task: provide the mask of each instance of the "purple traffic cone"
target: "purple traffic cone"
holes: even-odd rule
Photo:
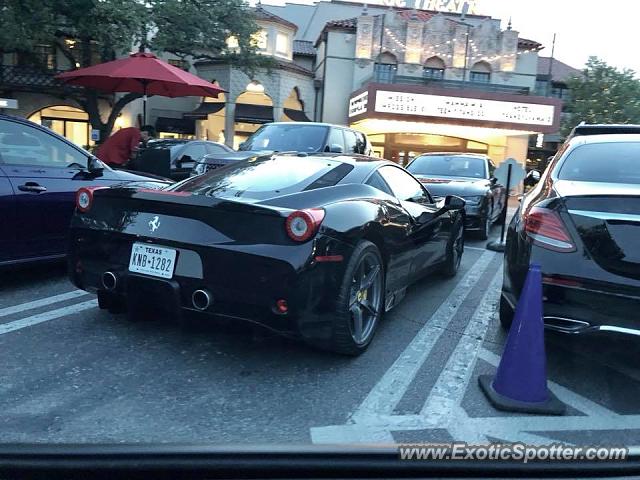
[[[562,415],[566,407],[549,390],[547,386],[542,297],[542,283],[540,265],[531,265],[517,306],[513,323],[509,332],[506,344],[495,378],[485,375],[479,377],[479,384],[493,406],[499,410],[517,412]]]

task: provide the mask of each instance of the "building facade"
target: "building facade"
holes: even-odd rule
[[[199,61],[190,66],[191,72],[222,87],[227,92],[218,98],[149,98],[146,118],[165,137],[193,137],[223,142],[235,148],[262,124],[274,121],[319,121],[352,126],[368,134],[378,155],[404,165],[421,152],[446,151],[486,153],[497,163],[512,157],[525,165],[532,154],[538,157],[553,148],[559,129],[566,69],[554,63],[552,79],[544,77],[549,65],[537,55],[543,45],[524,38],[509,24],[504,29],[500,20],[487,16],[374,5],[338,0],[329,0],[313,4],[257,5],[254,12],[260,29],[255,38],[259,52],[274,58],[274,67],[248,76],[243,70],[217,61]],[[53,68],[36,79],[19,75],[19,61],[4,61],[14,78],[30,84],[11,89],[0,83],[0,97],[3,92],[19,100],[20,114],[46,124],[80,144],[91,144],[86,115],[68,97],[68,88],[53,79],[55,71],[73,67],[57,54],[42,50],[42,63]],[[116,129],[141,123],[142,101],[129,103],[116,122]],[[538,153],[528,147],[542,143],[544,148]],[[103,102],[106,109],[115,96],[105,96]],[[235,48],[233,37],[226,40],[230,49]],[[178,60],[161,54],[166,60],[177,65]]]
[[[530,135],[550,134],[558,132],[561,100],[537,95],[538,51],[543,47],[535,41],[524,39],[510,25],[502,30],[500,20],[485,16],[419,10],[407,8],[370,6],[335,0],[307,6],[288,4],[282,7],[264,7],[285,18],[298,20],[298,41],[313,41],[316,49],[314,76],[318,87],[316,119],[332,123],[347,124],[368,134],[378,155],[405,165],[418,153],[433,151],[464,151],[485,153],[498,163],[511,156],[526,165]]]

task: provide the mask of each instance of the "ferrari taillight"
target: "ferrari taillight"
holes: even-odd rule
[[[524,225],[524,229],[527,235],[538,245],[544,248],[560,252],[570,252],[575,251],[576,247],[560,216],[554,211],[540,207],[533,207],[523,215]]]
[[[287,217],[285,225],[288,236],[293,240],[299,242],[304,242],[314,236],[323,220],[326,212],[322,209],[306,209],[304,210],[299,210],[292,213]]]
[[[82,213],[88,212],[91,208],[93,204],[93,192],[98,189],[106,187],[82,187],[77,191],[76,196],[76,206],[78,210]]]

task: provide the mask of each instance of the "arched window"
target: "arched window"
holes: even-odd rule
[[[474,64],[470,72],[470,81],[478,83],[490,83],[491,79],[491,66],[486,62],[482,61]]]
[[[395,56],[386,52],[379,55],[374,65],[374,78],[377,83],[394,83],[397,70],[397,60]]]
[[[444,79],[445,64],[443,60],[436,56],[427,59],[425,63],[423,70],[423,78],[431,80],[440,80]]]

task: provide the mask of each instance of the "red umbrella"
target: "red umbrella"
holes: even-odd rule
[[[169,97],[194,96],[203,96],[216,97],[225,91],[197,76],[164,62],[151,53],[139,52],[125,58],[59,74],[57,78],[69,84],[87,87],[107,92],[127,92],[140,93],[144,95],[143,122],[146,122],[146,95],[157,95]]]

